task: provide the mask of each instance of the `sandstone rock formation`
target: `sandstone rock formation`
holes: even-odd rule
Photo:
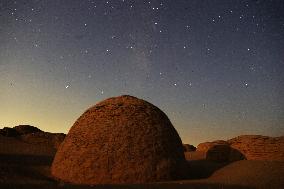
[[[184,153],[185,152],[189,152],[196,151],[196,147],[192,145],[188,144],[183,144]]]
[[[224,162],[228,161],[230,157],[230,153],[231,149],[229,145],[225,144],[216,144],[212,146],[212,147],[207,150],[206,155],[206,159],[211,161],[220,162]]]
[[[236,161],[240,160],[245,159],[244,155],[237,150],[238,149],[231,148],[229,143],[227,141],[221,140],[216,140],[218,141],[208,142],[202,143],[197,146],[197,151],[200,152],[204,152],[206,155],[206,159],[212,161],[221,162],[232,161]]]
[[[53,133],[45,132],[41,130],[36,127],[28,125],[20,125],[12,128],[6,127],[2,129],[0,129],[0,136],[7,137],[7,138],[3,138],[4,141],[10,139],[6,139],[9,138],[14,138],[10,140],[15,142],[15,138],[19,144],[25,142],[23,143],[34,145],[39,145],[45,148],[45,147],[57,149],[64,139],[65,138],[65,134],[61,133]],[[4,145],[1,147],[5,147]],[[31,152],[33,151],[32,149]]]
[[[105,100],[90,108],[78,118],[70,130],[64,141],[60,146],[54,159],[51,170],[53,176],[60,180],[77,184],[96,184],[119,183],[142,183],[169,180],[181,178],[186,164],[181,139],[168,118],[162,111],[153,105],[143,100],[130,96],[120,96]]]
[[[6,127],[5,127],[2,129],[0,129],[0,135],[10,137],[15,137],[26,134],[31,133],[42,132],[41,130],[36,127],[28,125],[18,125],[20,126],[16,126],[12,128]]]
[[[257,135],[243,135],[232,139],[228,140],[228,142],[231,146],[233,148],[239,151],[245,155],[246,159],[251,160],[269,160],[284,161],[284,136],[280,137],[272,137]]]
[[[222,140],[215,140],[217,141],[209,142],[205,142],[198,145],[196,151],[199,151],[206,152],[211,148],[216,145],[222,145],[220,144],[224,145],[228,145],[228,143],[226,141]]]
[[[16,137],[20,135],[15,129],[7,127],[2,128],[4,129],[0,129],[0,134],[1,136],[10,137]]]
[[[32,133],[42,132],[44,131],[42,131],[36,127],[29,125],[18,125],[20,126],[16,126],[12,128],[15,129],[20,135]]]

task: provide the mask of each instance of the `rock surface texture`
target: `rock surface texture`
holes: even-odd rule
[[[78,118],[70,130],[57,152],[52,165],[51,172],[54,177],[63,181],[78,184],[97,184],[120,183],[140,183],[171,180],[182,178],[186,164],[181,139],[168,118],[162,111],[153,105],[143,100],[130,96],[120,96],[105,100],[90,108]]]
[[[251,160],[269,160],[284,161],[284,136],[280,137],[272,137],[257,135],[244,135],[228,140],[228,142],[231,146],[233,148],[239,151],[243,154],[245,155],[246,159]]]

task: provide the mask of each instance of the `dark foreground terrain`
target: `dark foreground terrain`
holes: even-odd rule
[[[0,136],[0,188],[75,188],[128,188],[132,189],[145,188],[189,188],[197,189],[206,188],[210,189],[221,188],[284,188],[284,161],[254,160],[244,160],[236,161],[231,163],[210,161],[205,159],[205,154],[198,151],[187,152],[188,166],[189,172],[188,179],[176,181],[146,184],[112,185],[78,186],[60,182],[53,179],[50,173],[50,167],[57,148],[60,143],[64,138],[64,134],[53,134],[40,131],[36,133],[11,133],[5,136],[5,133]]]

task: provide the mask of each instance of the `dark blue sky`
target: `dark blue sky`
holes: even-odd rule
[[[284,129],[284,0],[278,0],[190,0],[148,0],[95,0],[91,1],[61,0],[24,0],[20,1],[0,0],[0,102],[0,126],[13,126],[19,124],[30,124],[51,132],[67,132],[79,115],[89,107],[106,98],[123,94],[130,94],[146,100],[160,107],[169,117],[185,142],[196,144],[208,140],[225,139],[242,134],[283,135]]]

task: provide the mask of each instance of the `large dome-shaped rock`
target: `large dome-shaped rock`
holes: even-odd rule
[[[130,96],[120,96],[105,100],[92,107],[79,117],[70,130],[63,142],[60,146],[54,159],[51,170],[53,176],[60,180],[77,184],[96,184],[119,183],[140,183],[170,180],[182,178],[186,164],[184,156],[182,142],[177,132],[166,115],[159,109],[153,105],[143,100]]]
[[[241,152],[241,153],[245,155],[246,159],[251,160],[269,160],[280,161],[284,161],[284,136],[280,137],[272,137],[257,135],[242,135],[229,140],[228,141],[232,148],[237,150]]]

